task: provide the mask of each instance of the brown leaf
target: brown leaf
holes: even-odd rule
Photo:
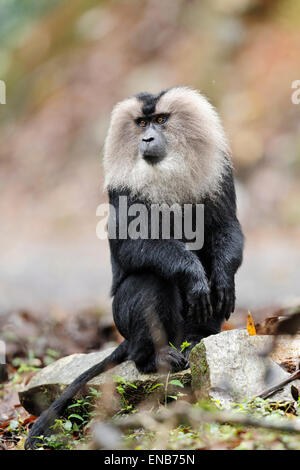
[[[278,324],[278,326],[276,332],[277,335],[284,334],[295,335],[299,330],[300,332],[300,310],[297,310],[297,311],[289,316]]]
[[[255,325],[256,331],[258,335],[274,335],[278,326],[281,317],[276,316],[272,316],[267,318],[261,322],[256,324]]]
[[[37,419],[37,417],[33,415],[31,415],[25,419],[22,423],[22,426],[24,426],[28,424],[32,424],[31,423],[36,421]]]
[[[298,402],[299,396],[299,390],[293,385],[291,385],[291,392],[292,396],[296,402],[297,400]]]

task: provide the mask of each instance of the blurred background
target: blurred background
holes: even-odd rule
[[[243,314],[249,310],[263,316],[271,309],[294,303],[300,295],[300,105],[292,104],[292,82],[300,78],[300,2],[293,0],[60,0],[0,0],[0,79],[6,82],[6,104],[0,104],[0,212],[1,216],[0,317],[9,323],[19,311],[45,320],[53,316],[58,320],[87,309],[102,312],[110,318],[109,290],[111,278],[108,242],[96,239],[96,207],[107,198],[102,189],[103,177],[101,164],[103,145],[112,106],[128,95],[142,91],[156,92],[174,85],[190,85],[204,93],[219,111],[232,147],[237,187],[240,217],[246,236],[245,261],[237,276],[237,311]],[[236,312],[232,319],[239,325],[240,318]]]

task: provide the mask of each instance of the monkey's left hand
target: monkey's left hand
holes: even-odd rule
[[[223,285],[213,284],[211,288],[211,293],[210,297],[213,313],[213,315],[220,316],[228,320],[230,316],[233,312],[235,308],[235,288],[234,281]]]
[[[192,288],[188,290],[187,296],[188,306],[189,304],[188,313],[189,316],[194,318],[196,322],[205,323],[207,322],[211,312],[210,299],[210,295],[209,287],[206,280],[204,278],[202,281],[194,284]]]

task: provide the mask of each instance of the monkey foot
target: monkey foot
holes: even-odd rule
[[[175,372],[189,368],[189,363],[187,359],[178,351],[172,347],[167,346],[160,350],[156,357],[156,365],[158,371],[168,371]]]

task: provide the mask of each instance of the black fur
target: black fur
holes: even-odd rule
[[[203,337],[219,332],[224,319],[228,319],[235,306],[235,291],[234,276],[242,261],[243,239],[241,228],[236,216],[236,203],[232,172],[229,167],[223,179],[220,195],[213,199],[199,200],[205,207],[204,245],[200,251],[188,251],[185,247],[186,240],[159,240],[146,239],[130,240],[110,239],[113,278],[112,295],[114,296],[113,311],[115,324],[121,333],[128,341],[128,357],[134,360],[140,371],[155,371],[157,367],[157,348],[153,341],[149,327],[150,322],[159,322],[163,328],[165,342],[180,345],[185,339],[193,345]],[[132,204],[143,202],[150,209],[149,203],[145,200],[131,196],[129,191],[109,191],[110,204],[118,208],[120,194],[128,197],[128,207]]]
[[[79,376],[48,409],[44,412],[33,426],[26,442],[26,448],[34,448],[38,441],[34,437],[47,434],[52,423],[62,412],[70,402],[75,394],[91,379],[105,370],[127,359],[133,360],[140,371],[146,373],[162,370],[181,370],[188,366],[187,358],[191,347],[205,337],[219,332],[223,321],[228,318],[234,309],[235,299],[235,289],[234,276],[242,261],[243,235],[236,214],[235,192],[231,168],[229,166],[223,178],[221,190],[216,197],[197,201],[205,205],[204,247],[198,251],[188,251],[185,246],[186,240],[140,239],[110,239],[111,258],[113,275],[112,293],[113,297],[113,314],[115,323],[125,341],[106,359]],[[142,202],[150,209],[149,201],[132,196],[129,190],[117,191],[112,189],[109,193],[110,203],[117,209],[119,204],[119,196],[127,196],[129,205]],[[168,345],[171,343],[177,347],[185,340],[192,344],[183,354]],[[145,111],[152,112],[150,95],[142,95],[140,99],[145,102]]]
[[[161,97],[162,96],[167,92],[167,90],[163,90],[158,94],[144,93],[140,93],[136,95],[135,95],[143,104],[142,111],[145,116],[151,115],[155,112],[155,108],[157,103]]]

